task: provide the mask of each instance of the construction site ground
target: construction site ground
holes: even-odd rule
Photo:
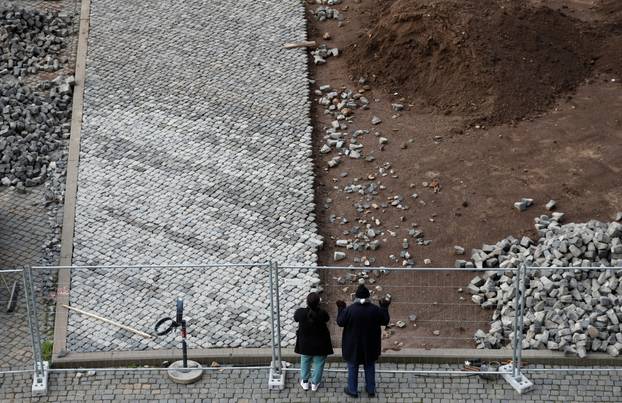
[[[399,266],[387,256],[400,254],[402,242],[413,222],[432,242],[427,246],[413,246],[410,250],[418,267],[453,267],[455,260],[465,258],[454,254],[454,245],[464,246],[468,260],[471,248],[480,248],[483,243],[493,244],[507,235],[537,237],[533,219],[548,212],[544,205],[551,199],[557,200],[557,210],[566,213],[565,222],[581,222],[593,219],[609,221],[622,205],[622,92],[621,77],[612,72],[594,72],[571,93],[560,98],[544,112],[529,115],[524,120],[487,127],[472,125],[467,117],[445,113],[415,98],[407,100],[406,110],[396,113],[390,104],[406,101],[399,92],[391,93],[369,81],[363,86],[348,64],[348,50],[361,36],[368,35],[369,22],[391,2],[346,0],[335,7],[345,18],[318,21],[312,12],[319,6],[308,3],[309,39],[340,49],[340,56],[328,59],[326,64],[314,65],[311,57],[312,91],[327,83],[332,88],[366,89],[362,94],[370,100],[369,110],[357,109],[348,130],[368,129],[371,133],[359,139],[365,150],[374,150],[375,162],[345,158],[337,168],[326,169],[330,156],[320,153],[325,129],[333,120],[315,100],[313,109],[317,187],[316,198],[318,225],[326,243],[319,256],[319,264],[363,266],[353,258],[375,259],[371,266]],[[404,320],[408,325],[385,340],[384,348],[422,348],[475,347],[470,337],[477,328],[486,328],[491,315],[470,301],[470,295],[461,294],[458,289],[467,285],[474,273],[404,272],[381,277],[377,283],[394,296],[391,312],[393,321]],[[335,245],[335,240],[347,238],[342,232],[356,224],[357,218],[380,218],[385,228],[396,232],[396,237],[384,232],[379,250],[359,252],[348,251],[345,259],[335,263],[334,252],[345,250]],[[358,196],[342,192],[344,187],[359,177],[358,183],[367,184],[369,174],[387,188],[379,192],[378,200],[386,202],[393,195],[401,195],[410,208],[406,210],[372,208],[359,215],[353,205]],[[556,1],[548,5],[581,20],[590,21],[609,18],[598,6],[598,2]],[[335,280],[339,272],[323,272],[328,308],[335,315],[334,300],[348,300],[356,284],[340,285]],[[512,204],[524,197],[535,199],[534,206],[521,213]],[[378,167],[388,161],[395,174],[379,177]],[[381,151],[375,131],[389,140]],[[331,223],[331,215],[348,218],[349,224],[343,226],[338,219]],[[438,192],[421,184],[438,180]],[[419,322],[414,328],[407,317],[416,313]],[[374,115],[383,122],[375,127],[370,123]],[[340,332],[335,328],[333,334],[337,343]]]

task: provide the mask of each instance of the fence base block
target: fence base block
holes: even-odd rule
[[[269,390],[283,390],[285,387],[285,371],[282,370],[278,371],[272,365],[269,372],[268,386]]]
[[[42,363],[35,362],[35,366],[41,366],[42,376],[37,376],[36,370],[33,376],[32,391],[32,396],[42,396],[47,394],[48,390],[48,373],[49,365],[47,361],[43,361]],[[35,368],[35,370],[39,368]]]
[[[500,366],[499,369],[500,372],[504,372],[502,375],[505,380],[520,394],[526,393],[533,390],[534,386],[532,382],[519,371],[517,378],[512,376],[512,364]]]

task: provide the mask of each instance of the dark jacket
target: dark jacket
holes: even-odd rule
[[[324,309],[318,309],[316,317],[313,321],[309,317],[309,308],[299,308],[294,315],[294,320],[299,323],[295,348],[295,353],[313,356],[324,356],[334,354],[329,330],[327,326],[329,319],[329,315]]]
[[[381,326],[387,326],[390,320],[388,309],[387,307],[380,307],[369,302],[363,304],[356,302],[349,306],[338,311],[337,323],[340,327],[344,327],[342,338],[342,352],[344,360],[348,362],[360,364],[370,364],[374,362],[379,358],[381,351]]]

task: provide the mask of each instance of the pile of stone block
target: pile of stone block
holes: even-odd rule
[[[58,70],[68,63],[68,57],[64,53],[73,31],[72,17],[62,15],[57,12],[43,12],[36,10],[18,9],[10,8],[0,11],[0,76],[9,75],[21,77],[41,71],[51,72]]]
[[[542,216],[535,219],[537,229],[541,237],[537,242],[527,237],[519,239],[510,236],[493,245],[485,245],[480,249],[472,250],[472,261],[458,261],[457,266],[491,268],[472,279],[467,289],[472,295],[472,301],[487,309],[493,310],[491,327],[488,331],[478,330],[474,337],[478,348],[497,348],[511,346],[515,324],[516,272],[509,269],[525,265],[525,290],[522,345],[526,349],[546,349],[585,356],[588,352],[605,352],[613,356],[619,355],[622,348],[621,310],[622,294],[622,270],[616,268],[622,267],[622,224],[617,222],[605,223],[593,220],[586,223],[560,225],[561,213],[555,213],[554,217]]]
[[[0,84],[0,183],[5,186],[14,186],[18,189],[25,187],[41,185],[45,180],[50,163],[56,160],[56,155],[63,141],[69,137],[71,112],[72,95],[74,80],[73,76],[65,77],[60,76],[52,81],[43,81],[33,89],[21,82]]]

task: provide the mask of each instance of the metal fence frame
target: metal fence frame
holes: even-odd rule
[[[216,264],[146,265],[104,266],[36,266],[0,271],[0,274],[22,272],[33,353],[33,370],[7,371],[0,371],[0,374],[33,372],[32,395],[43,395],[47,393],[47,381],[49,372],[58,372],[83,371],[89,369],[58,369],[49,367],[49,363],[43,360],[41,349],[41,339],[37,318],[37,310],[32,275],[32,270],[45,269],[114,269],[137,268],[197,268],[230,267],[265,267],[268,271],[269,303],[271,327],[271,361],[269,366],[220,367],[216,368],[205,367],[204,371],[215,370],[239,370],[246,369],[269,370],[268,385],[269,389],[283,389],[285,385],[285,373],[299,369],[285,367],[282,362],[281,339],[281,322],[279,284],[279,270],[284,269],[342,270],[369,270],[382,269],[396,271],[414,271],[429,272],[433,271],[456,272],[477,272],[482,271],[513,272],[515,276],[514,286],[516,290],[514,300],[515,315],[514,322],[514,336],[512,342],[512,363],[502,366],[496,371],[483,371],[478,374],[501,375],[510,385],[520,393],[524,393],[532,389],[533,385],[526,376],[524,372],[569,371],[597,371],[599,368],[527,369],[522,367],[522,343],[524,336],[523,324],[525,301],[525,284],[529,271],[540,270],[622,270],[622,267],[529,267],[522,265],[517,268],[471,268],[467,269],[457,268],[400,268],[378,267],[327,266],[281,265],[275,262],[258,262],[260,263]],[[380,370],[378,372],[422,374],[470,375],[474,373],[452,370]],[[93,368],[100,371],[166,371],[166,368]],[[603,371],[622,371],[622,367],[601,369]],[[326,369],[330,372],[346,372],[340,369]]]

